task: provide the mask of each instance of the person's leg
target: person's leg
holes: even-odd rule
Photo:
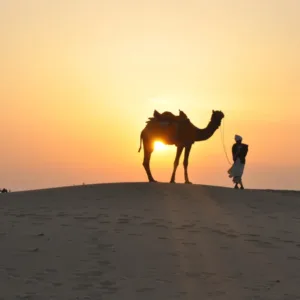
[[[240,183],[241,189],[244,189],[243,182],[242,183],[242,178],[244,170],[245,164],[243,164],[242,172],[240,178]]]
[[[235,184],[234,189],[238,189],[239,188],[238,185],[237,177],[235,177],[234,176],[233,181]]]
[[[237,189],[244,189],[243,186],[242,181],[240,176],[235,176],[233,181],[235,184],[234,188]]]

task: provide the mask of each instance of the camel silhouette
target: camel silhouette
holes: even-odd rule
[[[188,173],[188,161],[191,149],[194,142],[203,141],[209,139],[220,126],[224,115],[222,111],[212,111],[211,119],[206,128],[200,129],[193,125],[187,116],[183,111],[179,110],[179,115],[177,116],[167,111],[163,113],[160,113],[154,109],[153,117],[148,118],[147,124],[140,134],[140,147],[138,151],[139,153],[143,143],[144,153],[143,166],[146,172],[149,182],[157,182],[153,177],[150,168],[150,163],[151,155],[154,150],[154,142],[159,140],[160,141],[167,145],[175,145],[177,149],[170,183],[175,183],[176,172],[183,149],[185,149],[183,167],[184,165],[184,173],[185,183],[190,184]]]

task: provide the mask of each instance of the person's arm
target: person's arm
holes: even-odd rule
[[[248,145],[246,145],[245,150],[245,158],[248,152]]]
[[[232,149],[232,158],[234,162],[236,159],[236,153],[237,155],[236,150],[236,144],[233,144]]]
[[[245,158],[248,152],[248,145],[247,144],[243,144],[242,151],[242,153],[241,153],[243,157],[244,158]]]

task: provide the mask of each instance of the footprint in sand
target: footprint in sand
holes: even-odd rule
[[[245,219],[253,219],[253,216],[249,215],[251,216],[244,216]]]
[[[228,227],[229,225],[228,224],[216,222],[216,225],[219,226],[224,227]]]
[[[50,273],[56,273],[59,272],[55,269],[51,268],[47,268],[46,267],[45,272]]]
[[[99,277],[103,275],[103,272],[98,270],[94,270],[87,273],[89,274],[87,275],[95,277]]]
[[[189,233],[197,233],[197,234],[201,232],[201,230],[194,229],[192,230],[188,230]]]
[[[226,235],[228,234],[224,231],[219,230],[215,229],[212,229],[211,232],[221,235]]]
[[[185,228],[192,228],[196,226],[197,225],[193,223],[191,224],[183,224],[182,227]]]
[[[85,226],[84,229],[87,230],[98,230],[99,228],[98,227],[90,226]]]
[[[51,284],[55,287],[59,287],[63,285],[63,283],[59,282],[52,282]]]
[[[227,246],[220,246],[220,249],[224,250],[228,250],[230,248]]]
[[[281,240],[281,242],[286,243],[295,244],[296,242],[292,240]]]
[[[169,238],[167,237],[158,237],[158,239],[163,240],[169,240]]]
[[[227,237],[232,238],[238,238],[238,235],[234,234],[226,234]]]
[[[63,217],[68,216],[68,214],[64,212],[60,212],[55,216],[58,217]]]
[[[116,292],[120,289],[116,286],[116,282],[114,281],[107,280],[100,282],[101,288],[105,290],[107,291],[105,292],[114,293]]]
[[[287,259],[290,260],[300,260],[300,257],[290,256],[288,256]]]
[[[245,236],[254,237],[260,237],[260,235],[258,234],[244,233],[246,234],[241,234],[241,236]]]
[[[276,246],[269,242],[263,241],[256,239],[244,239],[244,241],[248,242],[252,242],[256,244],[258,247],[265,248],[280,248]]]
[[[248,251],[249,254],[260,255],[267,255],[265,253],[257,251]]]
[[[100,221],[98,220],[97,222],[100,224],[109,224],[112,222],[108,221],[104,221],[106,220]]]
[[[172,281],[164,279],[160,279],[158,277],[155,281],[159,283],[165,284],[166,283],[172,283]]]
[[[21,299],[19,300],[23,299],[21,300],[25,299],[24,300],[32,299],[32,297],[38,295],[35,293],[28,293],[30,292],[26,293],[23,295],[16,295],[16,299]]]
[[[144,234],[140,233],[128,233],[129,236],[141,236]]]
[[[126,224],[130,223],[130,219],[126,218],[119,218],[117,221],[118,224]]]
[[[161,218],[154,218],[151,220],[159,222],[164,222],[165,220]]]
[[[82,283],[78,284],[74,287],[71,289],[74,290],[78,291],[83,290],[87,290],[95,285],[93,284],[85,283]]]
[[[168,229],[168,226],[160,224],[157,224],[156,227]]]
[[[185,273],[187,277],[196,278],[200,278],[198,277],[205,278],[209,278],[216,275],[215,273],[205,272],[187,272]]]
[[[171,252],[167,253],[167,255],[177,257],[175,256],[179,256],[179,254],[174,252]]]
[[[189,245],[195,246],[198,245],[194,242],[182,242],[183,246],[184,245],[190,246]]]
[[[158,225],[156,224],[158,223],[154,222],[148,221],[150,222],[143,222],[139,224],[145,226],[150,225]]]
[[[146,288],[141,288],[136,290],[136,292],[140,293],[145,292],[147,292],[155,290],[155,288],[151,288],[145,287]]]

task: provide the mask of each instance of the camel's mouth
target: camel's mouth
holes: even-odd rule
[[[221,118],[214,118],[216,119],[212,121],[215,123],[215,124],[220,126],[223,118],[225,118],[223,117]]]

